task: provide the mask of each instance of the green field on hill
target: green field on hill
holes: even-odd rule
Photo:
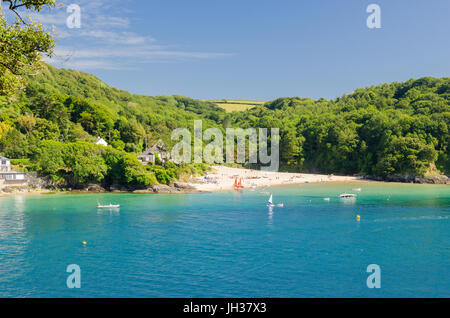
[[[262,105],[266,102],[262,101],[258,101],[240,100],[231,100],[223,99],[221,100],[211,100],[210,102],[214,103],[218,106],[222,108],[227,112],[240,111],[244,111],[252,108],[256,106]]]

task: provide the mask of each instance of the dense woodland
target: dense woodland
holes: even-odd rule
[[[170,139],[172,130],[181,127],[193,129],[193,119],[203,119],[203,128],[254,127],[280,128],[280,153],[282,170],[293,171],[382,176],[435,173],[450,174],[449,140],[450,112],[450,78],[424,78],[360,89],[334,100],[299,98],[281,98],[242,112],[227,113],[213,103],[180,96],[151,97],[131,94],[108,86],[93,75],[44,65],[40,74],[28,78],[25,88],[12,95],[0,97],[0,154],[14,159],[16,166],[51,177],[55,185],[77,187],[90,183],[119,184],[134,188],[143,188],[158,182],[167,183],[187,174],[204,171],[204,165],[189,165],[177,166],[171,163],[144,166],[137,159],[137,155],[147,146],[154,144],[160,139],[170,148],[175,142]],[[99,135],[112,146],[106,148],[93,143]]]
[[[7,97],[0,97],[0,152],[13,160],[18,167],[31,171],[36,171],[45,176],[51,176],[55,186],[80,187],[90,183],[101,183],[106,186],[117,184],[131,188],[145,188],[158,182],[167,183],[192,173],[202,173],[208,168],[204,165],[186,165],[176,166],[170,162],[148,166],[141,165],[136,156],[147,146],[154,144],[160,139],[169,146],[173,143],[170,138],[172,130],[181,126],[188,127],[194,119],[202,119],[205,127],[216,124],[218,114],[225,114],[223,110],[210,103],[202,102],[180,96],[166,97],[151,97],[134,95],[109,87],[92,75],[75,71],[57,69],[45,64],[43,70],[39,75],[29,78],[25,89]],[[102,137],[112,146],[107,148],[93,144],[98,137]]]
[[[400,83],[385,84],[378,86],[361,89],[332,101],[324,99],[315,100],[304,98],[281,98],[244,113],[233,113],[231,121],[236,126],[281,127],[281,141],[280,156],[284,169],[299,171],[385,176],[410,174],[423,176],[426,172],[450,174],[449,134],[450,118],[450,78],[435,78],[427,77]]]

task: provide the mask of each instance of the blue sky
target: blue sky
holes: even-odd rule
[[[134,93],[150,95],[166,95],[179,94],[201,99],[219,98],[269,100],[284,96],[291,96],[335,98],[361,87],[425,76],[450,76],[450,0],[421,1],[417,0],[380,0],[376,1],[350,0],[293,1],[279,0],[230,0],[226,1],[212,0],[133,0],[96,0],[66,1],[66,4],[75,3],[81,6],[81,29],[68,29],[65,23],[68,15],[64,7],[32,17],[48,25],[54,25],[58,38],[56,57],[50,62],[56,66],[76,69],[94,74],[110,85]],[[368,29],[366,7],[374,2],[381,7],[381,29]]]

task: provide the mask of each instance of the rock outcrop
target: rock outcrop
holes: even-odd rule
[[[180,192],[180,190],[174,187],[168,186],[170,185],[159,184],[158,185],[154,185],[152,188],[155,193],[175,193]]]
[[[444,175],[429,175],[431,176],[420,177],[416,177],[415,180],[416,183],[437,184],[450,184],[450,178]]]
[[[383,177],[379,176],[368,176],[365,178],[378,181],[396,182],[407,183],[431,184],[450,184],[450,178],[444,175],[435,174],[431,175],[422,176],[408,175],[395,175]]]
[[[175,182],[173,185],[175,188],[183,190],[196,190],[195,187],[187,183],[183,182]]]
[[[106,191],[103,187],[98,184],[89,184],[85,189],[85,191],[92,192],[106,192]]]

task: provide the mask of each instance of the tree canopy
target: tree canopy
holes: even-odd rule
[[[29,21],[20,14],[19,9],[22,8],[32,11],[39,11],[44,7],[51,7],[55,6],[55,0],[3,0],[3,3],[9,4],[8,9],[16,15],[16,21],[12,23],[8,23],[0,6],[0,95],[9,95],[13,93],[18,89],[23,87],[25,83],[25,75],[33,74],[37,71],[40,65],[39,63],[43,54],[51,56],[53,52],[54,43],[52,35],[45,31],[42,24]]]
[[[99,182],[109,185],[118,182],[130,187],[145,187],[156,181],[166,183],[173,181],[183,169],[198,169],[194,167],[171,167],[164,165],[144,166],[135,158],[141,151],[161,139],[170,150],[176,141],[171,141],[171,131],[176,128],[188,128],[192,133],[194,120],[202,119],[204,129],[215,127],[223,131],[229,127],[280,128],[280,170],[290,171],[369,175],[385,177],[396,175],[423,175],[430,171],[450,174],[449,134],[450,118],[450,78],[436,78],[428,77],[358,89],[335,100],[302,98],[298,97],[280,98],[242,112],[227,113],[213,103],[176,95],[151,97],[133,94],[108,86],[93,75],[71,70],[59,69],[43,63],[41,72],[35,76],[29,76],[26,87],[12,95],[0,97],[0,153],[11,158],[31,161],[27,168],[53,177],[55,183],[77,186],[92,182]],[[98,136],[104,138],[111,147],[103,149],[93,144]]]
[[[174,168],[169,162],[155,166],[145,166],[137,160],[137,156],[144,148],[152,145],[161,139],[170,149],[172,129],[183,127],[193,130],[193,120],[202,118],[205,127],[219,126],[211,117],[219,121],[225,115],[225,111],[211,103],[199,101],[182,96],[154,97],[135,95],[108,86],[97,78],[89,74],[56,68],[42,63],[42,71],[37,75],[27,77],[28,82],[25,89],[17,91],[11,96],[0,97],[0,153],[14,159],[31,159],[26,169],[51,177],[55,186],[78,187],[91,183],[101,183],[107,186],[117,183],[124,187],[132,188],[145,188],[157,182],[168,183],[173,181],[183,174],[189,175],[194,172],[202,172],[206,167],[199,165],[182,165]],[[111,147],[105,148],[94,144],[98,136],[104,138]]]
[[[280,149],[281,163],[284,169],[297,171],[385,176],[401,174],[423,175],[428,169],[436,167],[442,173],[450,174],[449,140],[450,112],[450,78],[426,78],[412,79],[402,83],[385,84],[357,90],[334,100],[298,98],[281,98],[244,112],[235,112],[230,116],[234,126],[249,127],[280,127],[281,140]]]

